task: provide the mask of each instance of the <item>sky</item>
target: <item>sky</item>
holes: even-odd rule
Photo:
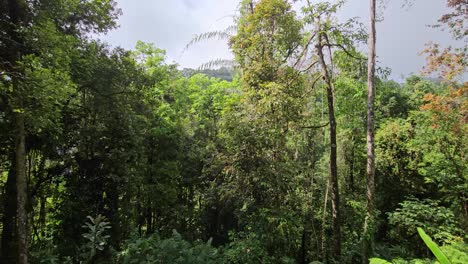
[[[157,47],[167,50],[167,61],[177,63],[180,68],[197,68],[202,64],[214,59],[224,58],[229,59],[233,57],[225,41],[210,40],[199,43],[186,50],[183,49],[195,34],[216,30],[221,30],[233,24],[233,17],[236,13],[239,0],[116,0],[123,13],[118,22],[120,27],[100,37],[114,47],[118,46],[128,49],[133,49],[138,40],[154,43]],[[377,24],[377,60],[380,66],[389,67],[392,71],[391,78],[400,81],[413,73],[419,73],[425,62],[423,56],[417,55],[424,47],[425,43],[433,41],[446,45],[458,45],[450,37],[448,32],[432,28],[427,25],[435,24],[441,15],[447,13],[446,0],[415,0],[412,6],[403,6],[404,0],[382,0],[386,3],[385,8],[380,6],[377,11],[383,20]],[[349,0],[338,14],[339,19],[343,21],[352,17],[358,17],[367,26],[369,17],[368,0]],[[362,52],[366,54],[366,47],[362,46]]]

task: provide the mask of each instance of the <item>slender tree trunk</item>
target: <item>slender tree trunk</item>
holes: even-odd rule
[[[328,108],[329,121],[330,131],[329,129],[330,137],[330,177],[331,189],[332,211],[332,219],[333,239],[332,252],[335,259],[339,259],[341,255],[341,237],[339,199],[339,187],[337,173],[337,152],[336,129],[336,123],[334,109],[334,89],[330,74],[323,53],[323,44],[324,33],[320,33],[318,39],[318,43],[316,47],[319,61],[322,71],[322,76],[326,85]]]
[[[108,190],[107,204],[109,208],[108,217],[111,223],[111,227],[110,231],[111,237],[111,244],[115,249],[119,250],[122,238],[121,222],[121,218],[119,214],[119,201],[118,188],[117,183],[113,182]]]
[[[355,189],[354,186],[354,169],[355,151],[355,140],[353,135],[352,138],[352,142],[351,155],[350,162],[349,185],[349,190],[353,193]]]
[[[17,260],[19,264],[28,264],[28,221],[26,204],[27,202],[27,188],[26,165],[25,135],[25,126],[24,113],[18,111],[15,114],[15,158],[16,166],[15,170],[16,174],[16,183],[17,203],[16,222],[18,242],[18,258]],[[18,103],[18,107],[23,108],[21,98]]]
[[[366,195],[367,199],[367,213],[364,224],[363,263],[368,263],[368,260],[373,251],[373,239],[375,231],[374,220],[375,187],[375,168],[374,123],[374,106],[375,88],[374,84],[375,66],[375,46],[376,40],[375,17],[376,6],[375,6],[376,0],[370,0],[370,31],[368,43],[369,47],[368,64],[368,106],[367,135],[367,165],[366,169],[367,187],[367,191]]]
[[[306,247],[307,235],[306,225],[304,222],[303,227],[301,239],[300,255],[301,261],[300,263],[302,264],[306,264],[307,263],[306,259],[307,253],[307,245]]]
[[[328,195],[330,187],[329,188],[330,179],[328,178],[327,180],[324,198],[324,202],[322,220],[321,240],[321,250],[322,258],[324,261],[325,263],[327,254],[326,247],[327,236],[326,231],[325,225],[326,226],[325,221],[326,223],[326,218],[328,199]]]
[[[2,242],[0,259],[0,263],[3,264],[14,263],[17,253],[16,232],[15,228],[16,218],[16,177],[14,171],[15,164],[13,163],[8,175],[7,181],[5,187],[4,213],[3,218]]]
[[[45,195],[46,194],[41,194],[40,199],[39,221],[40,227],[40,231],[41,239],[43,239],[46,235],[45,230],[46,232],[46,203],[47,199]]]
[[[18,43],[23,43],[19,31],[27,18],[26,13],[27,3],[23,0],[8,0],[9,19],[10,21],[8,32],[10,38],[15,41],[15,45],[9,46],[9,55],[10,71],[13,73],[11,77],[13,90],[10,105],[13,119],[12,119],[14,135],[13,134],[14,144],[14,165],[16,180],[16,221],[17,253],[17,263],[22,264],[28,263],[28,223],[26,203],[27,203],[27,186],[26,163],[26,154],[25,139],[26,135],[25,126],[25,120],[22,93],[18,81],[19,70],[17,68],[17,62],[21,57],[21,51],[22,47]]]

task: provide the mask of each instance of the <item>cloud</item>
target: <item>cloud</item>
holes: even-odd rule
[[[117,0],[119,6],[123,11],[123,15],[119,20],[120,27],[102,38],[114,46],[121,46],[127,49],[132,49],[137,40],[154,43],[158,47],[166,50],[169,61],[176,61],[182,67],[196,67],[211,60],[221,58],[233,58],[225,41],[206,41],[192,47],[187,51],[182,53],[185,46],[195,34],[216,30],[222,30],[233,23],[229,17],[235,14],[240,0]],[[392,78],[399,79],[401,74],[419,73],[424,62],[424,58],[417,55],[424,47],[424,43],[430,39],[447,45],[452,43],[448,34],[426,27],[425,25],[434,23],[442,14],[447,12],[444,0],[433,0],[430,6],[422,1],[418,1],[410,8],[402,8],[399,2],[391,2],[383,12],[385,20],[377,25],[377,54],[382,66],[392,67]],[[349,0],[339,15],[344,19],[357,16],[361,17],[361,21],[366,25],[368,20],[368,8],[362,5],[362,0]],[[364,45],[361,50],[365,54],[368,48]]]
[[[184,5],[188,8],[191,9],[195,8],[196,6],[196,4],[194,4],[198,1],[192,0],[183,0]]]

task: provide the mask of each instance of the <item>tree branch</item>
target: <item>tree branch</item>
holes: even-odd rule
[[[306,72],[312,68],[312,67],[318,63],[318,61],[315,61],[309,65],[306,69],[300,71],[302,72]]]
[[[315,126],[304,126],[300,128],[309,129],[317,129],[325,127],[329,125],[329,122],[326,123],[321,125]]]
[[[327,44],[323,44],[323,46],[333,47],[337,47],[344,51],[348,56],[358,60],[366,60],[368,59],[364,58],[357,57],[348,51],[344,46],[340,44],[336,44],[326,43]]]

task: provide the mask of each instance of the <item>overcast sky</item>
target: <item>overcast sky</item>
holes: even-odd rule
[[[232,58],[225,41],[208,41],[196,45],[184,52],[184,47],[191,39],[193,35],[213,30],[223,29],[232,24],[239,0],[117,0],[118,6],[122,9],[123,13],[119,20],[120,27],[100,38],[114,46],[120,46],[127,49],[133,49],[137,40],[154,43],[158,47],[167,50],[167,58],[169,62],[176,62],[182,68],[186,67],[195,68],[212,59],[223,58]],[[402,7],[403,0],[384,0],[387,4],[385,9],[379,9],[379,13],[383,14],[384,20],[377,24],[377,55],[381,66],[391,67],[392,71],[392,78],[398,80],[413,73],[419,73],[424,63],[424,58],[417,54],[424,48],[424,44],[430,41],[434,41],[444,44],[457,44],[451,42],[449,33],[426,26],[435,23],[442,14],[447,13],[446,0],[418,0],[410,7]],[[367,26],[368,16],[368,0],[349,0],[339,14],[339,19],[344,20],[351,17],[359,17]]]

